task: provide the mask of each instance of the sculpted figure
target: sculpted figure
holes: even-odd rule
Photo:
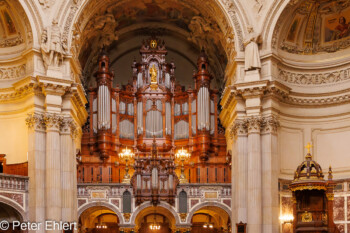
[[[259,52],[258,44],[261,43],[261,36],[253,32],[253,28],[252,27],[248,27],[248,31],[249,35],[247,37],[244,42],[245,50],[245,71],[260,69],[261,68],[261,64]]]
[[[46,67],[51,66],[53,66],[58,67],[63,60],[64,53],[65,49],[66,49],[64,44],[61,39],[61,32],[56,19],[54,19],[51,27],[48,27],[43,31],[41,41],[41,47],[44,63]]]
[[[154,64],[150,69],[151,81],[151,83],[157,83],[157,70]]]

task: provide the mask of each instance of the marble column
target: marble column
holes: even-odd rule
[[[74,142],[75,126],[73,120],[69,117],[65,117],[62,122],[60,141],[61,151],[61,171],[62,203],[62,221],[67,222],[74,222],[77,209],[75,209],[76,195],[76,181],[75,169],[76,165],[75,156]]]
[[[247,223],[247,178],[248,173],[247,140],[247,127],[246,122],[242,119],[237,119],[234,124],[232,128],[234,144],[233,148],[232,171],[232,186],[235,192],[232,192],[232,196],[233,204],[232,203],[233,213],[232,228],[236,230],[235,224],[240,222]]]
[[[262,233],[262,176],[261,178],[262,172],[261,145],[260,138],[260,132],[261,118],[255,116],[247,118],[248,136],[248,199],[248,211],[247,209],[248,218],[247,233]]]
[[[28,127],[28,165],[29,187],[29,197],[28,201],[29,210],[28,210],[30,222],[45,222],[45,166],[46,134],[45,130],[45,126],[42,114],[34,113],[26,118],[26,123]],[[41,228],[40,230],[36,231],[28,231],[33,232],[43,233],[45,229]]]
[[[279,230],[279,206],[278,199],[279,201],[278,190],[278,158],[277,129],[279,124],[275,116],[268,116],[263,118],[262,124],[261,137],[262,165],[262,193],[263,225],[263,233],[277,233]]]
[[[46,189],[46,220],[57,221],[61,221],[62,217],[62,213],[61,209],[62,205],[61,182],[61,156],[60,133],[60,128],[62,121],[62,117],[56,114],[46,114],[44,119],[46,126],[46,177],[45,181]],[[50,231],[53,233],[60,232],[57,228],[56,230]]]

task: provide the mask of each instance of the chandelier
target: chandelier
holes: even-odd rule
[[[123,178],[123,183],[130,183],[130,176],[128,172],[129,172],[129,170],[128,161],[132,159],[134,157],[134,153],[129,149],[127,147],[121,151],[123,152],[118,154],[121,159],[124,159],[126,163],[124,179]]]
[[[156,210],[155,210],[153,222],[150,226],[150,229],[153,230],[160,230],[161,226],[160,225],[156,220]]]
[[[184,161],[190,158],[191,154],[187,152],[187,150],[183,149],[183,148],[179,150],[175,155],[176,159],[180,160],[181,162],[181,168],[180,183],[187,183],[187,180],[184,173]]]

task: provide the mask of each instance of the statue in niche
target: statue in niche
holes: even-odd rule
[[[248,35],[244,42],[245,52],[245,71],[256,70],[261,68],[261,64],[258,45],[259,44],[261,43],[261,36],[258,34],[254,32],[252,27],[248,27]]]
[[[151,81],[152,84],[156,84],[157,82],[157,70],[154,64],[150,69]]]
[[[56,19],[54,19],[51,26],[44,29],[41,40],[41,47],[44,63],[46,68],[50,66],[58,67],[63,60],[66,48],[66,45],[62,42],[61,35],[61,31],[58,25],[58,23]]]

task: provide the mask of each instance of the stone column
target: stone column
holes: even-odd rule
[[[76,163],[75,158],[74,139],[75,129],[75,125],[73,121],[70,117],[65,117],[62,122],[60,141],[61,153],[61,162],[62,188],[62,221],[67,222],[74,222],[77,210],[75,207],[75,202],[77,202],[76,191],[76,184],[75,180],[77,179],[75,171]]]
[[[232,206],[233,210],[233,217],[232,224],[234,230],[235,228],[235,224],[240,222],[247,223],[247,183],[248,175],[247,136],[247,126],[246,122],[242,119],[236,119],[232,129],[234,140],[232,166],[232,185],[234,192],[232,192],[232,198],[233,202]]]
[[[247,233],[261,233],[262,231],[262,173],[261,150],[260,136],[260,132],[261,118],[259,117],[254,116],[247,118],[248,136],[248,200],[248,218]]]
[[[45,126],[42,114],[34,113],[26,118],[26,123],[29,129],[28,132],[28,165],[29,187],[29,211],[28,209],[29,217],[29,221],[32,222],[44,223],[45,221],[45,161],[46,139]],[[36,231],[29,231],[32,232],[38,232],[43,233],[45,229],[41,228],[40,230]]]
[[[278,191],[278,158],[277,129],[279,124],[275,116],[269,116],[263,118],[262,124],[261,135],[262,166],[262,190],[263,229],[263,233],[277,233],[279,230],[279,209],[278,198],[279,200]]]
[[[62,117],[56,114],[46,114],[44,118],[46,126],[46,178],[45,182],[46,188],[46,220],[57,221],[61,221],[62,217],[62,213],[61,209],[62,205],[61,182],[61,156],[60,133],[60,128],[62,121]],[[57,232],[61,232],[58,229],[51,231],[52,233]]]

